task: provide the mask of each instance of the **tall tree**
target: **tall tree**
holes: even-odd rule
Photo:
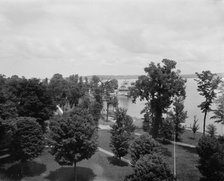
[[[90,85],[90,91],[93,98],[94,96],[94,102],[91,107],[91,110],[90,110],[93,116],[96,123],[98,124],[98,120],[100,119],[101,113],[103,106],[103,87],[102,89],[100,78],[97,76],[93,76],[90,82],[89,87]]]
[[[56,108],[53,103],[52,99],[49,92],[46,87],[39,79],[33,78],[31,79],[23,79],[21,82],[21,90],[19,96],[19,103],[17,107],[18,113],[19,116],[24,117],[32,117],[36,118],[39,123],[43,126],[44,126],[44,121],[49,119],[53,114],[53,113]]]
[[[6,76],[1,76],[1,80],[0,91],[0,117],[3,119],[14,118],[18,116],[18,113],[17,108],[20,102],[19,97],[20,99],[20,94],[22,90],[21,87],[21,81],[25,78],[20,78],[17,76],[13,76],[9,78],[4,77]]]
[[[107,109],[106,108],[107,112],[107,116],[106,119],[108,122],[109,110],[110,105],[114,106],[112,107],[117,107],[118,103],[117,97],[111,94],[114,93],[115,89],[119,88],[118,87],[118,81],[115,79],[111,79],[113,80],[108,80],[104,82],[102,82],[102,85],[104,93],[104,100],[106,101]]]
[[[184,109],[183,98],[179,97],[177,98],[175,98],[175,100],[173,104],[173,111],[170,111],[168,114],[168,119],[170,119],[174,124],[175,139],[178,140],[180,140],[180,136],[184,131],[184,127],[180,124],[183,123],[184,123],[187,117],[187,111],[184,111]]]
[[[147,75],[143,75],[139,77],[134,86],[131,90],[131,95],[136,101],[136,98],[140,97],[140,100],[145,100],[149,103],[145,105],[148,106],[152,114],[152,134],[155,139],[158,135],[159,130],[162,124],[162,119],[163,113],[166,113],[168,108],[172,103],[174,97],[185,96],[185,84],[186,80],[183,79],[180,75],[180,71],[175,70],[176,62],[172,60],[164,59],[162,60],[163,66],[161,66],[158,62],[157,66],[154,62],[150,62],[149,66],[144,69]]]
[[[83,97],[87,91],[88,91],[86,86],[88,86],[84,84],[82,80],[82,77],[80,77],[76,74],[77,75],[72,75],[67,78],[68,86],[68,93],[67,97],[69,102],[70,107],[77,106],[81,97]]]
[[[214,122],[219,123],[220,123],[224,124],[224,82],[222,82],[221,86],[219,88],[219,95],[216,101],[215,102],[217,107],[213,112],[214,115],[210,118],[217,120]]]
[[[62,107],[63,109],[67,101],[68,93],[68,86],[67,82],[63,77],[62,75],[57,73],[58,74],[54,74],[53,76],[50,80],[49,85],[49,89],[53,98],[55,105],[58,105]]]
[[[207,114],[210,110],[211,112],[211,106],[213,102],[216,97],[216,93],[215,91],[221,81],[221,78],[207,70],[208,71],[202,71],[202,73],[200,74],[196,72],[195,74],[196,74],[198,78],[194,80],[197,82],[198,86],[198,88],[197,89],[200,95],[204,96],[205,100],[199,105],[198,106],[202,111],[204,114],[203,132],[203,135],[205,135],[206,120]]]
[[[91,115],[87,109],[77,107],[71,112],[67,113],[62,116],[58,116],[51,120],[50,127],[50,135],[52,147],[51,152],[55,157],[55,160],[61,165],[74,165],[74,169],[75,181],[76,179],[76,163],[84,159],[89,159],[95,152],[97,148],[97,128],[93,119]]]
[[[20,160],[21,162],[22,167],[21,168],[21,172],[23,171],[23,167],[24,163],[28,160],[31,160],[39,156],[44,148],[44,140],[43,133],[40,126],[36,121],[34,118],[24,117],[20,117],[15,120],[14,134],[13,132],[12,140],[10,148],[10,153],[14,158],[16,160]]]
[[[132,138],[135,127],[133,124],[133,121],[131,117],[126,114],[127,111],[121,108],[118,108],[115,113],[115,118],[116,122],[115,123],[112,127],[111,132],[111,138],[110,147],[111,147],[113,152],[117,158],[121,159],[121,157],[125,156],[128,152],[128,150],[131,138]]]

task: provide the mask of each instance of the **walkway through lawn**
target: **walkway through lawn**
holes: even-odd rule
[[[110,156],[114,157],[115,155],[113,153],[106,150],[102,148],[98,147],[98,149],[99,151],[104,153]],[[121,160],[129,164],[130,166],[131,164],[130,160],[126,159],[122,157]]]

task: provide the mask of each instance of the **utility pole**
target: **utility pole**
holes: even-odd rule
[[[174,176],[174,181],[176,181],[177,180],[176,175],[176,137],[175,124],[174,126],[174,163],[173,170],[174,168],[173,172]]]

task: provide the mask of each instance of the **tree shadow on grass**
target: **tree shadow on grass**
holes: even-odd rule
[[[123,167],[126,166],[130,165],[126,162],[119,159],[115,157],[107,157],[108,160],[110,164]]]
[[[20,180],[24,177],[30,177],[37,176],[46,171],[46,165],[39,163],[38,163],[34,161],[29,161],[23,165],[23,169],[20,168],[22,168],[21,163],[16,163],[11,166],[7,168],[1,168],[0,171],[2,175],[4,175],[5,178],[17,181],[18,180]],[[21,171],[22,169],[22,173]]]
[[[72,167],[62,167],[54,171],[49,172],[51,173],[44,179],[47,179],[51,181],[74,181],[74,168]],[[84,167],[77,167],[76,169],[77,177],[77,181],[92,181],[95,176],[97,176],[93,173],[92,169]]]

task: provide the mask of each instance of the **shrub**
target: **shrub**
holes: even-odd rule
[[[196,147],[199,156],[201,156],[199,157],[204,159],[208,158],[207,159],[211,157],[212,155],[213,154],[218,151],[218,142],[216,138],[208,136],[204,136],[199,140],[198,144],[197,149]]]
[[[171,181],[173,177],[172,178],[172,173],[167,163],[162,159],[161,155],[159,155],[155,153],[151,154],[147,154],[140,158],[136,163],[134,167],[134,173],[131,175],[126,177],[125,181],[156,181],[169,180]]]
[[[133,166],[138,160],[141,156],[143,156],[147,154],[151,154],[155,152],[159,153],[160,151],[161,153],[161,148],[160,144],[156,141],[148,134],[144,134],[134,140],[132,144],[130,146],[129,151],[132,161]]]
[[[221,145],[215,137],[205,136],[203,136],[199,141],[198,143],[197,150],[199,157],[200,157],[199,162],[198,168],[201,173],[203,176],[202,180],[207,181],[209,181],[224,180],[224,152],[223,145]]]
[[[191,129],[193,133],[194,137],[193,137],[195,140],[195,135],[196,133],[199,129],[200,128],[198,122],[198,118],[197,120],[196,115],[194,115],[194,119],[193,126],[190,126]]]
[[[160,130],[159,134],[161,138],[162,136],[163,142],[165,142],[168,140],[171,140],[173,137],[174,129],[174,125],[170,119],[163,119],[162,125],[160,129]]]

